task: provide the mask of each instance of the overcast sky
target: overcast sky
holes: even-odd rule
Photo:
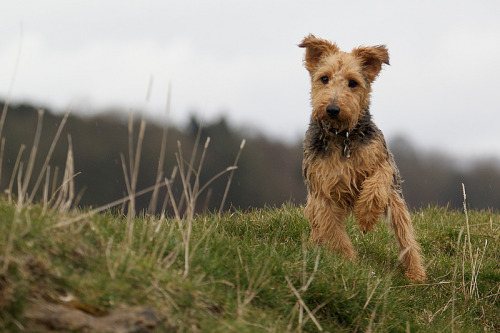
[[[11,1],[3,0],[0,5],[0,98],[5,98],[11,84],[20,45],[19,65],[11,95],[12,102],[29,101],[63,111],[69,107],[90,114],[109,108],[143,110],[150,115],[164,114],[168,83],[172,84],[172,119],[181,124],[193,110],[207,121],[225,114],[233,125],[253,127],[276,138],[298,141],[306,130],[310,115],[309,78],[302,64],[303,50],[296,46],[308,33],[336,42],[346,52],[360,45],[387,44],[392,65],[385,68],[373,86],[371,110],[375,121],[389,139],[401,133],[421,147],[438,149],[462,156],[500,156],[500,1],[433,0],[429,1],[385,1],[211,0],[117,1],[95,0]],[[153,82],[150,99],[146,99],[151,77]]]

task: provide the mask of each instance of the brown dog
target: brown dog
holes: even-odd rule
[[[372,121],[369,110],[371,86],[382,68],[382,64],[389,64],[388,52],[385,46],[365,47],[356,48],[349,53],[343,52],[333,43],[310,35],[304,39],[299,46],[306,49],[304,64],[311,76],[311,97],[313,110],[310,123],[304,142],[303,173],[308,191],[308,197],[305,212],[312,229],[311,240],[316,243],[328,244],[334,250],[341,251],[351,258],[355,258],[356,253],[343,225],[343,221],[352,211],[359,224],[360,229],[364,232],[372,231],[384,211],[388,216],[390,225],[394,231],[399,248],[400,258],[406,269],[406,274],[411,280],[422,281],[426,278],[420,254],[420,248],[414,237],[414,231],[402,193],[400,176],[392,155],[388,149],[382,133]]]

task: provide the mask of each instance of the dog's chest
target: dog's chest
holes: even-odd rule
[[[360,146],[352,150],[350,157],[344,156],[339,148],[334,148],[322,154],[309,154],[305,151],[304,158],[304,175],[307,181],[309,189],[314,191],[318,190],[328,195],[333,196],[349,194],[353,197],[357,196],[364,180],[372,175],[375,171],[380,163],[381,156],[378,156],[376,147],[373,147],[374,143],[366,145]]]

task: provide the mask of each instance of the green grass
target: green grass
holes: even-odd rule
[[[72,299],[71,306],[95,315],[99,315],[124,306],[145,305],[153,309],[162,320],[152,331],[248,332],[324,331],[335,332],[492,332],[500,330],[500,249],[498,242],[500,235],[500,214],[474,211],[467,213],[470,229],[466,231],[466,215],[462,212],[430,207],[413,213],[414,224],[422,246],[427,267],[428,281],[417,285],[406,280],[398,261],[395,238],[382,220],[374,232],[363,235],[351,218],[346,224],[359,256],[355,262],[308,243],[309,226],[300,207],[285,205],[281,207],[226,213],[221,216],[208,213],[194,217],[190,236],[186,232],[189,222],[146,216],[131,221],[115,212],[93,215],[82,212],[59,213],[36,204],[21,208],[2,200],[0,204],[0,331],[20,331],[28,325],[24,310],[36,300],[66,305],[65,300]],[[76,216],[81,220],[63,226],[57,224]],[[129,240],[127,227],[132,222],[134,236]]]

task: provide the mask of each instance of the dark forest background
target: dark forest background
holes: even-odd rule
[[[204,144],[207,137],[211,139],[200,178],[202,185],[215,175],[233,164],[242,140],[247,140],[234,174],[225,208],[235,207],[243,209],[268,205],[280,205],[287,200],[302,205],[306,194],[301,174],[302,147],[300,142],[290,144],[270,139],[262,134],[231,127],[225,119],[203,124],[201,129],[200,146]],[[495,159],[485,159],[466,161],[435,151],[420,151],[403,137],[391,138],[388,143],[405,180],[403,187],[406,200],[412,209],[431,204],[448,205],[453,208],[461,208],[463,203],[462,182],[466,187],[468,205],[472,208],[497,210],[500,206],[500,162]],[[128,119],[109,114],[87,117],[72,114],[69,118],[50,162],[53,172],[56,166],[63,170],[65,164],[70,134],[73,148],[75,172],[79,173],[75,179],[76,190],[83,192],[79,206],[101,206],[127,195],[120,153],[128,160]],[[12,173],[21,145],[28,147],[22,155],[26,165],[37,127],[37,108],[30,105],[10,105],[2,135],[5,139],[5,148],[0,181],[0,188],[5,189],[12,178]],[[137,190],[143,189],[155,184],[164,125],[152,121],[147,123],[141,157]],[[185,127],[168,127],[167,151],[165,157],[164,174],[169,177],[176,163],[177,141],[181,142],[184,160],[189,160],[201,123],[192,116]],[[63,116],[46,111],[43,120],[43,128],[35,172],[40,169]],[[204,208],[218,210],[229,176],[228,172],[215,181],[199,200]],[[137,210],[144,210],[149,206],[151,195],[147,194],[137,198]],[[174,184],[174,191],[180,194],[181,183],[178,179]],[[137,136],[140,119],[135,119],[134,132]],[[162,189],[160,196],[161,202],[166,197],[166,190]],[[62,178],[62,170],[57,176]]]

